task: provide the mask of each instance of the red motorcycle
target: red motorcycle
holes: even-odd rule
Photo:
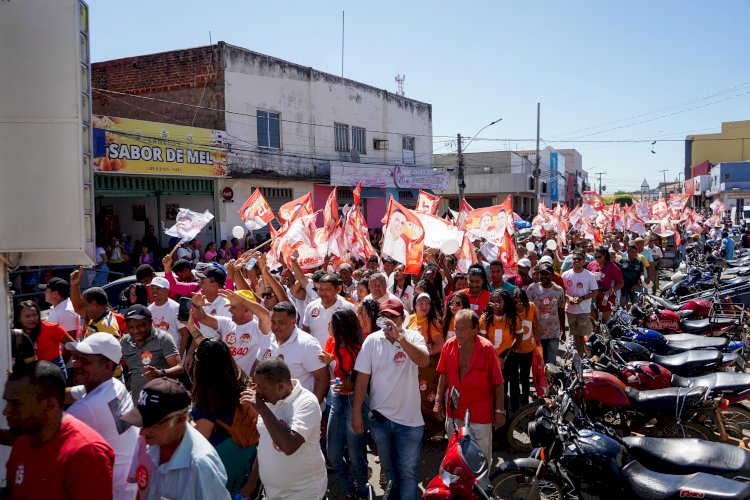
[[[654,297],[647,297],[642,305],[635,305],[631,307],[630,314],[637,325],[666,334],[679,333],[691,333],[712,336],[725,336],[740,326],[740,321],[734,317],[710,317],[708,313],[700,319],[689,319],[692,309],[680,310],[659,309],[650,301],[654,301]],[[699,308],[702,315],[706,304],[696,304],[700,302],[709,302],[702,299],[688,302],[695,304],[691,307]]]
[[[444,459],[442,461],[439,474],[433,478],[427,486],[423,498],[445,500],[457,498],[466,499],[480,499],[487,500],[491,498],[487,492],[491,487],[488,479],[489,473],[489,461],[478,444],[469,425],[470,421],[470,413],[467,409],[464,421],[464,427],[457,428],[454,417],[453,423],[454,431],[450,438]],[[450,395],[450,403],[454,414],[459,405],[460,392],[453,386]]]

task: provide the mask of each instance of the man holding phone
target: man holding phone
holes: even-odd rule
[[[185,310],[186,315],[179,315],[179,304],[173,300],[169,298],[170,285],[168,280],[162,277],[154,277],[149,285],[153,301],[148,307],[152,314],[152,321],[155,328],[165,331],[171,335],[177,346],[181,357],[184,355],[188,343],[189,333],[184,324],[187,319],[187,313],[189,309]],[[191,298],[187,298],[187,307],[191,302]]]
[[[377,325],[382,329],[371,334],[365,339],[353,369],[357,371],[352,408],[352,428],[357,433],[364,433],[362,409],[370,385],[369,391],[371,416],[370,427],[372,437],[376,444],[382,467],[401,500],[415,499],[419,497],[417,472],[424,426],[421,410],[421,401],[419,389],[418,368],[429,366],[430,358],[424,339],[420,333],[403,329],[404,317],[404,306],[399,299],[388,299],[381,304]]]

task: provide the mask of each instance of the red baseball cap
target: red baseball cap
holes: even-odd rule
[[[404,308],[402,302],[399,300],[390,298],[380,304],[379,311],[380,313],[387,312],[399,316],[404,316]]]

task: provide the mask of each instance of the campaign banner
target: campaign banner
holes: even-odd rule
[[[274,215],[269,205],[258,187],[243,205],[239,211],[240,216],[244,223],[246,228],[251,231],[260,229],[266,226],[274,217]]]
[[[226,133],[222,131],[115,117],[94,115],[92,119],[93,135],[94,171],[105,173],[130,174],[179,175],[211,177],[222,177],[228,175],[226,145]]]

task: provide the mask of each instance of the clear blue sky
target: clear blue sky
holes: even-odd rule
[[[517,140],[535,137],[536,103],[541,101],[543,145],[575,148],[582,153],[584,168],[591,173],[602,171],[608,191],[638,189],[645,176],[652,186],[663,179],[659,170],[668,169],[667,181],[674,180],[685,164],[683,141],[632,144],[567,142],[561,140],[683,139],[687,133],[718,132],[722,121],[750,120],[750,66],[748,62],[750,3],[739,0],[709,1],[662,0],[600,1],[479,1],[449,2],[420,0],[365,2],[322,1],[133,1],[90,0],[92,61],[99,61],[203,45],[219,40],[335,74],[341,73],[341,12],[347,12],[344,76],[395,92],[395,74],[406,74],[406,96],[433,104],[434,153],[447,153],[454,147],[438,136],[473,136],[480,128],[501,116],[503,121],[484,131],[480,137],[511,141],[475,141],[469,151],[504,149],[531,149],[535,144]]]

